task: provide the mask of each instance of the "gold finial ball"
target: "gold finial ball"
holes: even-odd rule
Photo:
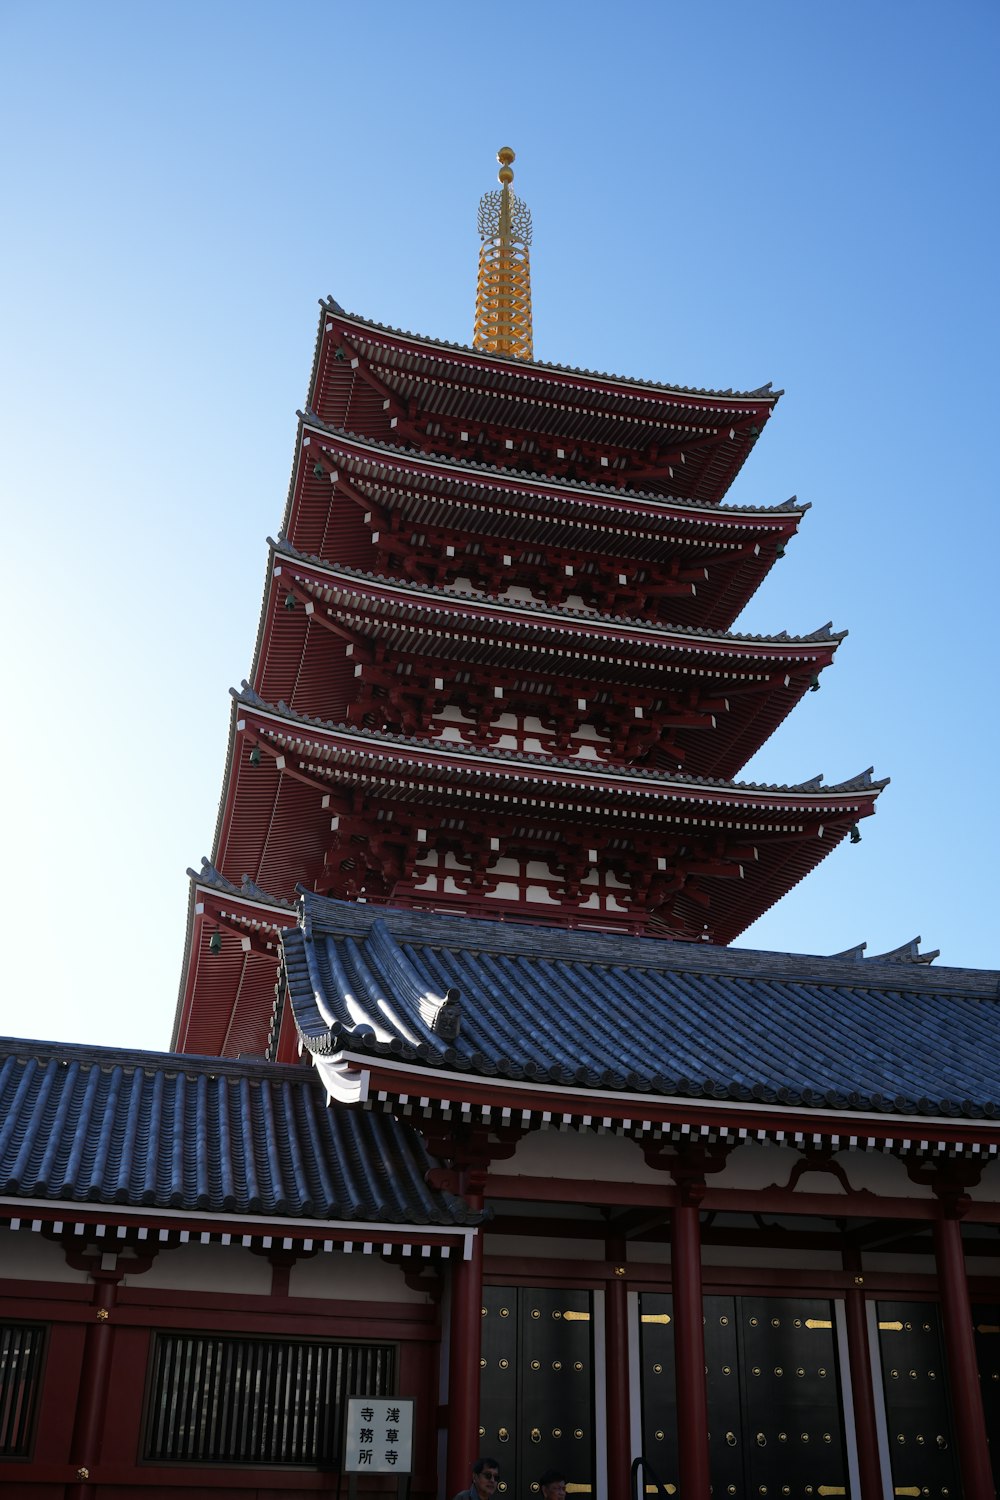
[[[505,146],[497,152],[497,160],[503,166],[509,166],[515,159],[515,153],[512,148]]]
[[[514,174],[512,169],[508,166],[502,166],[498,173],[498,180],[503,184],[510,184],[513,180]]]

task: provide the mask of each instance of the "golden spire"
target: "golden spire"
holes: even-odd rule
[[[482,242],[480,253],[475,322],[473,342],[475,347],[488,352],[512,355],[529,361],[532,357],[532,327],[529,252],[531,237],[531,215],[527,207],[512,191],[514,150],[504,146],[498,153],[500,189],[486,193],[479,203],[478,226]]]

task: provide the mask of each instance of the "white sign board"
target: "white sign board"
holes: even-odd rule
[[[363,1396],[348,1398],[344,1443],[344,1473],[410,1473],[412,1466],[413,1399],[377,1398]]]

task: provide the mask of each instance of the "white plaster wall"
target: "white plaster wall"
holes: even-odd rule
[[[799,1154],[765,1144],[746,1144],[731,1151],[722,1170],[712,1174],[708,1180],[712,1189],[734,1189],[746,1191],[755,1191],[786,1181]]]
[[[853,1187],[858,1190],[868,1190],[881,1195],[925,1199],[934,1197],[932,1188],[912,1182],[903,1161],[895,1157],[879,1152],[846,1151],[837,1153],[836,1160],[844,1169]]]
[[[724,1169],[709,1179],[710,1187],[751,1191],[757,1191],[773,1186],[786,1186],[796,1165],[804,1159],[801,1152],[771,1144],[749,1143],[734,1150],[728,1158]],[[896,1157],[875,1151],[846,1150],[835,1153],[832,1160],[843,1173],[854,1191],[869,1191],[880,1195],[924,1199],[934,1197],[931,1188],[912,1182],[903,1162]],[[812,1194],[825,1193],[835,1197],[845,1197],[843,1185],[833,1173],[811,1167],[799,1176],[794,1191]],[[1000,1192],[1000,1173],[995,1183]]]
[[[650,1168],[645,1161],[640,1147],[633,1139],[612,1135],[600,1135],[590,1132],[544,1130],[533,1132],[522,1139],[512,1157],[490,1164],[491,1175],[518,1175],[575,1180],[598,1180],[657,1184],[667,1190],[671,1181],[668,1175]]]
[[[62,1247],[44,1238],[41,1234],[22,1230],[14,1231],[0,1230],[0,1278],[81,1284],[88,1281],[87,1273],[68,1266]]]
[[[424,1304],[428,1301],[427,1294],[413,1289],[407,1285],[402,1268],[375,1254],[332,1252],[321,1252],[309,1259],[298,1260],[291,1268],[289,1286],[290,1296],[361,1301],[387,1301]],[[407,1268],[417,1271],[425,1262],[420,1258],[407,1261]]]
[[[992,1202],[1000,1201],[1000,1160],[994,1159],[984,1167],[980,1183],[968,1189],[969,1196],[975,1200]]]
[[[136,1279],[136,1284],[148,1288],[254,1295],[269,1295],[271,1287],[271,1268],[267,1259],[238,1246],[206,1245],[199,1244],[159,1250],[151,1268]]]

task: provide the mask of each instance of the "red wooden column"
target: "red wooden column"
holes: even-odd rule
[[[93,1320],[87,1328],[69,1461],[76,1466],[76,1482],[66,1487],[67,1500],[83,1500],[92,1493],[96,1478],[94,1471],[100,1452],[100,1444],[105,1420],[107,1395],[113,1348],[112,1314],[116,1302],[117,1284],[122,1275],[118,1271],[104,1273],[91,1269],[96,1281],[92,1311]]]
[[[843,1254],[844,1269],[852,1275],[854,1285],[846,1292],[845,1307],[847,1342],[858,1456],[861,1500],[883,1500],[884,1494],[879,1453],[873,1380],[861,1258],[858,1250],[848,1249]]]
[[[956,1195],[942,1196],[942,1216],[934,1222],[934,1247],[941,1298],[946,1351],[964,1500],[995,1500],[995,1495],[981,1394],[959,1218],[961,1207]]]
[[[631,1444],[627,1311],[627,1289],[624,1241],[616,1238],[607,1240],[605,1254],[611,1265],[611,1274],[605,1284],[605,1333],[608,1500],[628,1500],[630,1488]]]
[[[704,1181],[686,1179],[678,1182],[680,1201],[672,1211],[671,1253],[675,1334],[676,1414],[678,1435],[680,1492],[684,1500],[709,1500],[711,1495],[700,1248],[699,1204],[705,1192]]]
[[[481,1227],[472,1240],[471,1257],[455,1264],[452,1278],[448,1392],[447,1495],[453,1495],[470,1486],[472,1466],[478,1455],[478,1445],[483,1269],[483,1239]],[[470,1209],[481,1213],[484,1201],[484,1172],[467,1173],[465,1197]]]

